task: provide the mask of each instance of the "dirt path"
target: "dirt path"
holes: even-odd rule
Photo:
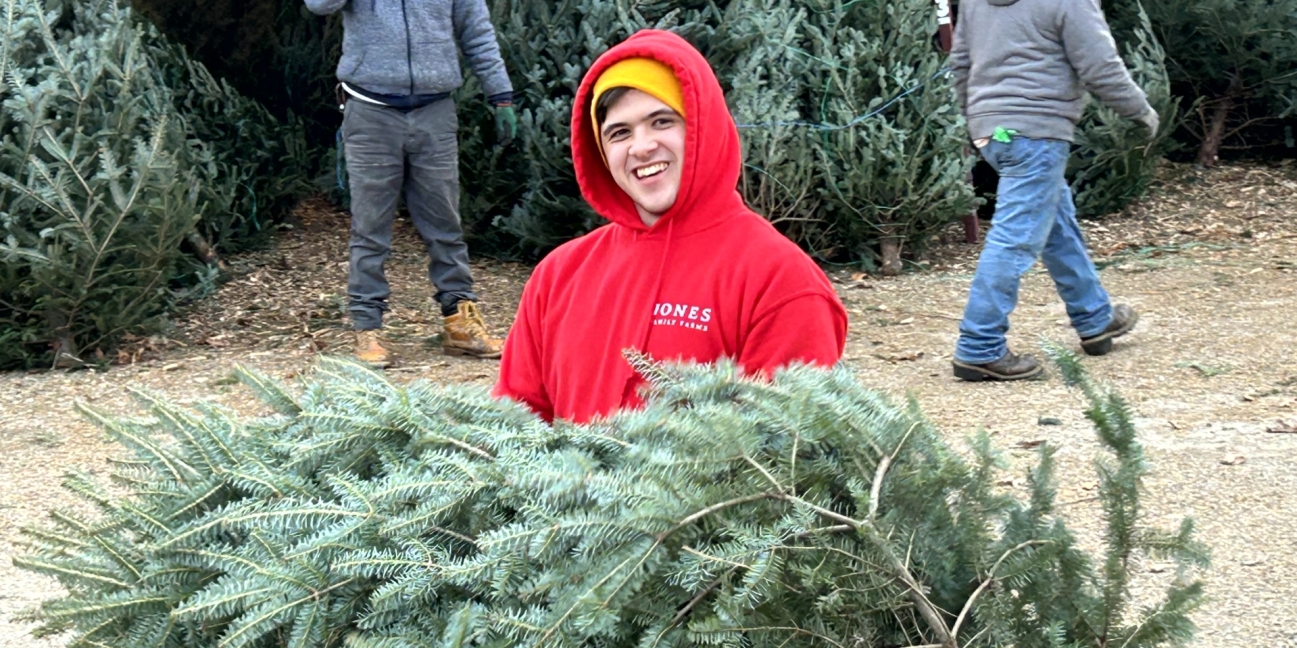
[[[1142,312],[1141,324],[1109,356],[1085,360],[1095,377],[1117,386],[1134,405],[1153,471],[1145,485],[1151,518],[1168,527],[1185,515],[1197,518],[1199,537],[1213,548],[1213,566],[1206,576],[1211,603],[1195,617],[1201,628],[1196,646],[1297,646],[1297,435],[1266,431],[1297,424],[1297,230],[1297,165],[1225,169],[1205,174],[1173,168],[1158,195],[1121,217],[1086,226],[1109,292]],[[72,410],[77,399],[114,413],[135,412],[127,387],[153,388],[182,403],[206,398],[244,413],[255,406],[248,392],[228,379],[231,366],[241,362],[285,378],[304,370],[317,353],[344,352],[345,216],[318,204],[302,209],[300,223],[284,235],[277,249],[232,260],[232,281],[187,313],[165,337],[133,341],[109,370],[0,374],[0,553],[12,556],[19,526],[39,521],[47,509],[72,502],[58,484],[66,470],[106,473],[104,459],[117,451]],[[1001,385],[969,385],[951,379],[948,363],[977,250],[947,243],[929,255],[930,271],[887,280],[832,271],[852,320],[847,359],[865,383],[893,394],[916,394],[927,413],[955,442],[985,427],[1016,466],[1004,476],[1016,489],[1039,441],[1058,445],[1063,512],[1091,547],[1100,543],[1091,461],[1097,450],[1078,395],[1064,387],[1056,374],[1043,381]],[[393,377],[491,384],[497,369],[493,363],[445,358],[426,340],[438,332],[419,249],[408,226],[390,266],[396,296],[388,327],[403,360]],[[1045,338],[1076,346],[1047,274],[1036,270],[1025,280],[1010,342],[1024,352]],[[60,640],[36,640],[11,615],[59,592],[54,582],[15,570],[7,559],[0,562],[0,646],[62,646]],[[489,323],[505,332],[529,267],[485,261],[475,266]],[[1138,568],[1158,573],[1156,563]]]

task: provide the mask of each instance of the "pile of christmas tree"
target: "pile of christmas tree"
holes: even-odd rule
[[[63,2],[4,0],[0,7],[5,24],[0,54],[0,283],[0,368],[56,363],[66,365],[89,361],[124,332],[145,327],[173,304],[211,287],[216,248],[235,249],[247,240],[269,233],[269,215],[284,209],[300,194],[303,141],[300,127],[274,119],[260,105],[237,94],[114,0]]]
[[[513,646],[888,646],[1147,647],[1182,644],[1194,633],[1188,615],[1203,599],[1194,571],[1207,560],[1187,521],[1173,534],[1146,526],[1139,483],[1147,469],[1125,401],[1087,382],[1075,358],[1063,355],[1064,374],[1084,391],[1103,452],[1096,462],[1105,528],[1103,556],[1090,558],[1058,516],[1051,449],[1042,448],[1024,499],[998,487],[999,459],[987,436],[980,435],[962,452],[946,444],[914,404],[898,405],[856,383],[848,371],[793,368],[768,383],[741,380],[735,367],[665,367],[631,359],[652,381],[647,407],[586,426],[543,423],[520,405],[492,400],[481,388],[394,384],[359,366],[325,360],[297,393],[254,372],[240,376],[276,414],[243,420],[210,405],[187,410],[141,392],[148,418],[110,418],[87,408],[84,412],[133,453],[117,463],[113,485],[75,475],[66,484],[100,513],[55,512],[51,526],[26,530],[30,551],[16,565],[58,578],[68,593],[33,612],[44,633],[70,632],[79,645],[316,647]],[[1150,554],[1180,565],[1161,598],[1134,612],[1131,591],[1135,564]]]
[[[976,158],[967,153],[967,135],[944,70],[945,56],[934,42],[937,12],[931,0],[812,0],[734,0],[719,2],[637,4],[631,11],[600,0],[549,5],[501,0],[493,5],[509,66],[519,84],[526,119],[523,137],[527,167],[474,166],[463,174],[490,188],[496,203],[464,205],[469,219],[482,224],[481,208],[498,215],[506,203],[499,196],[517,196],[517,206],[491,222],[518,239],[525,253],[538,254],[599,224],[577,193],[568,150],[570,104],[583,72],[601,52],[640,28],[673,28],[701,48],[718,73],[741,131],[746,167],[741,190],[751,205],[819,259],[879,264],[886,272],[899,271],[903,250],[922,247],[938,229],[974,209],[976,202],[966,177]],[[1146,191],[1178,120],[1178,99],[1173,97],[1164,53],[1137,2],[1131,2],[1115,26],[1124,58],[1167,126],[1151,140],[1138,126],[1093,102],[1078,130],[1078,149],[1069,172],[1081,215],[1099,215],[1119,210]],[[471,89],[463,98],[471,113],[481,113]],[[507,190],[520,185],[527,188],[519,197]],[[487,152],[473,160],[493,159]]]
[[[568,150],[571,103],[582,74],[600,53],[640,28],[674,29],[702,49],[718,72],[742,130],[747,165],[741,189],[750,203],[818,258],[880,264],[894,272],[904,250],[922,247],[936,229],[972,210],[976,199],[963,180],[976,157],[966,154],[966,136],[942,68],[945,57],[935,43],[937,8],[931,0],[731,0],[617,3],[604,0],[566,0],[550,3],[490,0],[489,5],[524,116],[519,144],[505,151],[494,145],[490,114],[472,75],[459,95],[464,223],[476,250],[535,257],[601,223],[579,197]],[[1121,53],[1162,118],[1163,130],[1151,142],[1137,126],[1092,102],[1080,128],[1070,176],[1081,215],[1111,214],[1145,193],[1161,156],[1186,143],[1200,149],[1197,159],[1212,165],[1221,148],[1290,142],[1297,89],[1294,0],[1209,1],[1115,0],[1104,3]],[[327,110],[340,34],[339,20],[306,15],[299,0],[231,0],[183,5],[152,0],[136,0],[172,37],[204,47],[203,55],[279,114],[307,114],[314,145],[329,148],[339,117]],[[320,151],[316,162],[331,163],[334,158]],[[1182,110],[1197,118],[1182,122]]]
[[[744,144],[745,173],[741,189],[751,205],[819,259],[885,262],[898,267],[903,248],[922,246],[936,229],[972,210],[976,202],[965,178],[974,160],[964,152],[965,137],[941,51],[934,45],[935,7],[929,0],[859,1],[728,0],[724,2],[638,3],[632,8],[598,0],[544,4],[500,0],[493,7],[510,69],[518,84],[524,109],[525,191],[509,215],[497,220],[502,229],[520,239],[525,252],[540,253],[599,224],[577,192],[568,148],[571,105],[582,74],[600,53],[641,28],[667,28],[683,35],[707,56],[725,89]]]

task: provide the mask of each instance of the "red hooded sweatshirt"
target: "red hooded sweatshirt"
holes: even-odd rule
[[[746,206],[736,187],[742,170],[739,136],[716,77],[704,57],[685,40],[668,32],[646,29],[599,56],[583,80],[574,102],[571,143],[576,176],[585,200],[611,223],[559,247],[542,261],[527,282],[517,316],[505,344],[495,394],[524,402],[548,421],[558,418],[580,423],[640,404],[639,388],[643,381],[622,356],[622,349],[635,348],[658,360],[711,362],[724,357],[735,359],[749,375],[770,374],[777,368],[796,361],[830,366],[842,356],[847,328],[847,315],[825,275],[804,252]],[[686,133],[681,183],[674,205],[651,227],[645,226],[629,196],[616,184],[597,145],[589,109],[594,82],[611,64],[629,57],[650,57],[672,67],[683,91]]]

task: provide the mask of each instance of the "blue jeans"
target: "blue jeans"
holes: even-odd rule
[[[1071,146],[1065,141],[1015,137],[1007,144],[993,141],[981,149],[981,154],[1000,175],[994,217],[973,279],[954,358],[967,364],[984,364],[998,360],[1008,352],[1005,336],[1009,328],[1009,316],[1016,306],[1021,277],[1041,258],[1066,306],[1071,325],[1083,339],[1101,333],[1112,320],[1111,302],[1100,282],[1077,223],[1071,191],[1063,177]]]

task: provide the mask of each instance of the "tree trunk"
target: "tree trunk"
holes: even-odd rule
[[[53,332],[54,338],[51,343],[54,350],[55,358],[52,365],[52,369],[72,369],[84,366],[85,362],[80,358],[78,349],[69,327],[70,322],[66,314],[61,310],[52,307],[46,309],[45,315],[49,329]]]
[[[1218,154],[1223,142],[1227,121],[1242,92],[1241,79],[1236,75],[1232,80],[1224,96],[1214,103],[1210,121],[1202,141],[1197,158],[1197,165],[1209,168],[1214,167],[1218,161]]]
[[[970,244],[977,244],[980,238],[980,223],[976,209],[964,216],[963,220],[965,243]],[[971,185],[971,172],[969,175]]]
[[[894,237],[884,237],[880,242],[882,258],[881,269],[883,276],[898,276],[902,270],[902,263],[900,255],[901,251],[901,239]]]

